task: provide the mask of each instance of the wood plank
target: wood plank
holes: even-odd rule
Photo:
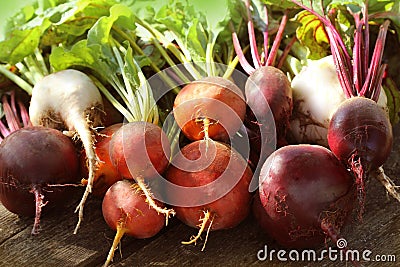
[[[73,231],[77,220],[77,216],[74,212],[77,202],[76,200],[80,198],[82,191],[79,191],[74,197],[70,204],[60,212],[52,212],[43,217],[41,223],[42,228],[40,234],[36,236],[30,236],[33,219],[29,218],[20,220],[12,214],[2,209],[1,213],[3,218],[8,218],[5,221],[1,220],[1,225],[4,225],[14,218],[18,222],[17,226],[21,224],[25,227],[6,229],[2,235],[5,239],[0,246],[0,266],[8,265],[13,266],[82,266],[86,265],[91,266],[99,264],[103,261],[111,243],[114,232],[107,226],[103,219],[101,212],[101,200],[93,198],[88,200],[85,210],[85,219],[78,234],[74,236]],[[125,243],[129,244],[129,240]]]
[[[0,204],[0,223],[1,221],[0,228],[0,244],[12,236],[26,228],[30,223],[31,220],[18,218],[18,216],[10,212],[8,212],[4,206]]]

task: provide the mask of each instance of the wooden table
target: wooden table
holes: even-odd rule
[[[108,228],[103,219],[101,212],[101,200],[90,196],[85,209],[85,219],[77,236],[72,233],[77,220],[77,215],[73,212],[82,192],[80,187],[71,198],[64,209],[47,214],[42,219],[40,235],[34,236],[30,235],[33,220],[29,218],[20,218],[4,209],[0,204],[0,266],[47,266],[101,266],[105,259],[112,242],[114,232]],[[121,254],[117,251],[114,258],[114,266],[351,266],[350,262],[324,260],[319,262],[296,262],[292,261],[280,262],[275,257],[273,262],[269,261],[259,261],[256,253],[267,245],[269,249],[280,249],[269,237],[261,233],[251,216],[236,228],[230,230],[211,232],[208,241],[205,251],[201,252],[202,242],[195,245],[181,245],[180,241],[187,239],[197,231],[180,223],[175,219],[160,233],[153,238],[146,240],[138,240],[127,236],[122,239]],[[371,179],[368,184],[366,212],[362,223],[354,219],[352,224],[346,228],[343,234],[348,243],[348,247],[360,251],[367,249],[371,250],[374,254],[397,256],[397,262],[364,262],[363,266],[400,266],[400,203],[387,196],[383,188],[375,179]],[[396,126],[394,130],[396,136],[392,154],[385,166],[386,173],[400,185],[400,127]]]

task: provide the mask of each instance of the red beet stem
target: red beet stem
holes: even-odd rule
[[[266,5],[264,5],[263,8],[265,15],[265,28],[263,30],[263,47],[264,51],[263,51],[265,60],[267,57],[268,59],[268,51],[269,35],[268,30],[269,24],[268,11]]]
[[[233,29],[232,36],[234,48],[239,59],[240,64],[247,74],[250,75],[257,69],[263,66],[274,66],[277,56],[280,44],[283,38],[283,34],[288,20],[288,12],[286,9],[283,16],[275,38],[271,47],[271,51],[268,51],[269,36],[268,31],[268,12],[265,4],[263,7],[266,16],[265,21],[265,26],[262,31],[264,40],[263,41],[263,50],[262,60],[257,48],[256,38],[255,34],[254,25],[252,19],[250,7],[250,0],[246,0],[246,4],[248,21],[248,31],[251,53],[252,58],[254,66],[253,68],[250,64],[245,57],[242,49],[239,42],[236,32]],[[287,50],[283,57],[281,57],[279,65],[282,65],[285,58],[290,49],[294,42],[293,40],[290,45],[287,46],[285,50]]]
[[[275,61],[280,44],[283,37],[284,30],[286,26],[288,19],[288,12],[286,9],[282,18],[280,25],[277,33],[272,46],[268,57],[266,63],[267,66],[273,66],[275,63]]]
[[[360,93],[361,96],[365,95],[367,97],[371,97],[374,90],[380,90],[380,85],[382,81],[382,75],[379,74],[383,71],[381,69],[382,65],[381,65],[385,44],[386,37],[390,21],[386,20],[381,27],[377,38],[368,73],[364,82],[363,87]],[[373,88],[376,87],[378,88]]]
[[[15,103],[13,104],[13,99],[15,102],[15,100],[12,96],[13,96],[13,92],[11,95],[11,105],[8,101],[7,96],[8,95],[3,95],[2,99],[4,112],[8,126],[11,132],[15,131],[21,128],[17,118],[16,111],[13,111],[12,105],[15,107]]]
[[[5,115],[5,124],[0,119],[0,142],[6,137],[13,132],[19,129],[24,126],[30,126],[32,125],[30,121],[28,112],[25,107],[23,103],[19,100],[16,101],[15,92],[11,91],[10,93],[7,93],[2,96],[2,102]],[[10,100],[9,100],[7,95],[10,95]],[[18,104],[19,111],[18,113],[17,105]],[[22,126],[21,124],[20,117],[22,121]]]
[[[295,36],[293,36],[291,40],[288,44],[283,51],[283,52],[279,59],[278,63],[276,67],[279,69],[281,69],[292,47],[296,42],[297,41],[297,37]]]
[[[240,63],[245,72],[249,75],[253,73],[255,70],[250,64],[245,57],[245,56],[239,42],[236,32],[233,32],[232,35],[233,43],[235,51],[238,57]]]
[[[251,53],[253,61],[254,66],[256,69],[260,67],[261,66],[261,62],[259,53],[258,53],[256,40],[254,27],[250,10],[250,0],[246,0],[246,4],[248,20],[248,30],[250,45]]]

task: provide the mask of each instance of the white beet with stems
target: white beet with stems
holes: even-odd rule
[[[135,23],[132,13],[124,6],[119,3],[110,8],[110,15],[99,18],[88,32],[87,39],[79,41],[69,48],[61,47],[54,48],[50,57],[50,63],[54,69],[59,70],[78,66],[85,69],[90,69],[90,77],[107,99],[125,118],[128,124],[134,122],[147,122],[155,125],[159,125],[159,118],[158,107],[154,98],[152,90],[141,69],[137,56],[142,60],[148,62],[152,60],[147,58],[144,53],[127,33],[119,29],[116,22],[120,17],[131,20]],[[146,195],[151,206],[159,212],[165,215],[167,220],[174,213],[172,209],[162,208],[158,207],[153,199],[153,195],[144,180],[150,177],[139,177],[136,173],[132,174],[133,177],[128,177],[135,179]],[[75,234],[81,223],[83,216],[82,209],[80,209],[79,220],[75,229]],[[165,74],[160,77],[168,84],[171,85],[170,79]],[[106,86],[106,84],[112,87],[113,93]],[[153,64],[149,63],[152,68],[157,69]],[[124,153],[127,151],[118,151]],[[142,124],[136,123],[137,126]]]
[[[100,92],[91,79],[85,74],[77,70],[69,69],[49,74],[36,83],[32,91],[32,96],[29,111],[30,118],[33,125],[41,125],[46,127],[69,131],[78,135],[84,147],[89,167],[88,182],[83,197],[77,208],[79,212],[79,224],[83,217],[83,207],[88,196],[92,191],[95,170],[98,163],[98,159],[94,150],[95,141],[94,136],[95,132],[94,127],[101,126],[101,116],[103,112],[103,104]]]
[[[341,103],[347,99],[337,75],[333,57],[332,54],[317,60],[308,60],[306,65],[301,70],[293,79],[291,83],[293,94],[293,112],[290,121],[290,129],[288,133],[289,142],[317,144],[328,147],[327,135],[328,131],[329,123],[333,114]],[[383,110],[388,110],[387,103],[387,97],[384,90],[381,90],[380,96],[377,103]]]

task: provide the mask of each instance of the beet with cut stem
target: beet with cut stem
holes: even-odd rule
[[[74,146],[70,139],[57,130],[38,126],[35,127],[26,127],[18,130],[12,133],[5,138],[0,145],[0,199],[3,205],[10,211],[19,215],[30,216],[36,215],[35,222],[32,230],[32,234],[37,234],[39,230],[39,222],[41,211],[43,206],[54,206],[58,203],[64,201],[66,197],[66,188],[61,185],[66,184],[77,183],[79,171],[78,157]],[[49,205],[45,205],[48,201]]]
[[[295,248],[308,248],[322,246],[327,236],[335,242],[348,217],[352,211],[355,198],[355,189],[353,178],[340,161],[327,149],[321,146],[313,145],[290,145],[281,148],[271,154],[264,164],[261,170],[259,184],[259,197],[264,212],[260,212],[260,207],[254,202],[253,210],[262,228],[280,244],[286,247]]]

